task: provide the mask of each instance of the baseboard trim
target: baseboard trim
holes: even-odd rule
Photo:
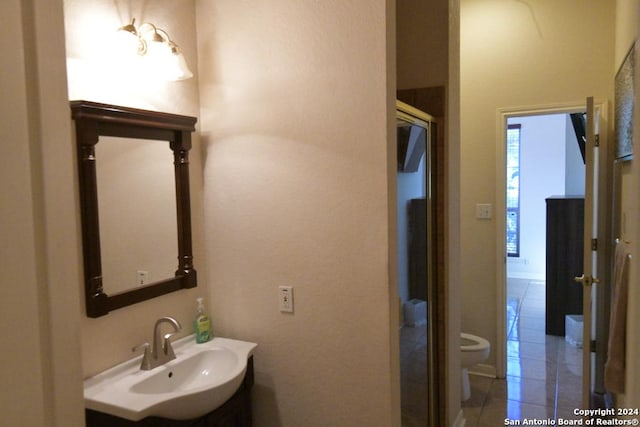
[[[546,278],[545,274],[541,274],[543,275],[527,272],[510,272],[507,274],[507,278],[522,279],[536,281],[544,281],[547,279]]]
[[[496,378],[497,374],[496,367],[492,365],[483,364],[479,364],[469,369],[469,374],[488,377],[492,378]]]

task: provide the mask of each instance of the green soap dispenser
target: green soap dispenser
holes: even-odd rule
[[[197,311],[196,316],[194,320],[194,328],[196,336],[196,343],[204,343],[212,339],[213,337],[211,326],[211,322],[209,316],[206,314],[202,296],[197,299]]]

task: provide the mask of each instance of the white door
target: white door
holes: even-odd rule
[[[587,101],[586,136],[586,147],[585,151],[586,163],[584,221],[583,275],[575,280],[583,283],[583,342],[582,379],[582,406],[586,409],[590,407],[590,399],[593,388],[593,380],[594,364],[592,360],[591,344],[595,339],[595,320],[596,292],[595,288],[600,281],[598,277],[598,261],[602,262],[604,257],[599,256],[598,246],[603,247],[606,241],[603,235],[603,211],[599,203],[599,189],[604,187],[603,176],[605,171],[600,169],[605,163],[602,157],[606,154],[606,150],[600,148],[599,128],[600,110],[594,105],[594,101],[591,96]]]

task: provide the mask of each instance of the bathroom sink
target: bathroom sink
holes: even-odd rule
[[[237,391],[243,381],[247,366],[247,361],[257,346],[253,343],[217,337],[207,343],[195,344],[195,336],[191,335],[176,341],[173,346],[176,355],[176,359],[148,371],[140,370],[141,355],[84,381],[84,396],[86,408],[134,421],[150,416],[154,416],[178,420],[184,420],[200,417],[219,407]]]

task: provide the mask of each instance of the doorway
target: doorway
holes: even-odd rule
[[[552,197],[579,199],[584,196],[584,159],[571,115],[582,116],[585,105],[571,105],[536,110],[500,111],[498,121],[504,132],[498,148],[498,194],[504,195],[496,201],[497,209],[506,214],[497,218],[499,252],[498,285],[499,307],[497,355],[497,377],[507,379],[509,392],[525,393],[530,389],[544,387],[548,390],[545,406],[557,416],[568,415],[573,408],[582,406],[579,391],[582,381],[582,347],[580,318],[569,319],[569,335],[565,334],[565,317],[562,313],[562,333],[549,334],[547,330],[547,264],[546,241],[547,205]]]
[[[506,380],[528,388],[545,386],[549,388],[549,401],[544,404],[555,413],[569,414],[572,409],[580,406],[580,395],[573,391],[581,389],[582,373],[582,337],[581,333],[582,287],[571,280],[582,273],[582,224],[585,183],[585,166],[580,144],[584,127],[573,125],[581,123],[583,112],[527,115],[508,118],[506,144],[506,235],[507,271],[506,308]],[[551,235],[556,235],[549,223],[558,213],[561,217],[563,237],[561,243],[553,243]],[[569,284],[564,279],[560,290],[548,289],[556,275],[568,276]],[[553,264],[560,264],[561,271],[546,277]],[[547,241],[551,247],[547,253]],[[559,302],[558,294],[564,296]],[[565,331],[565,323],[570,326]]]

